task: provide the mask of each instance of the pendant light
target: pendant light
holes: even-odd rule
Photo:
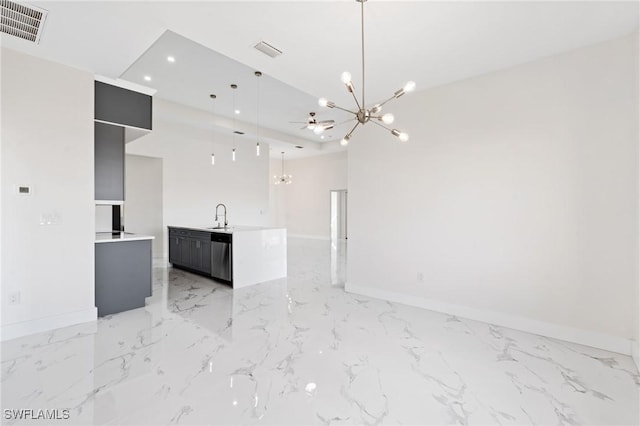
[[[275,185],[286,184],[291,184],[292,182],[292,175],[289,175],[285,174],[284,167],[284,152],[281,152],[282,156],[282,174],[279,176],[274,176],[274,183]]]
[[[212,111],[212,146],[211,161],[211,165],[215,165],[215,156],[214,152],[215,144],[214,145],[215,140],[214,136],[215,130],[214,117],[215,119],[215,102],[211,102],[213,106]],[[209,95],[212,100],[213,101],[215,101],[216,97],[216,95],[215,94],[211,94]]]
[[[362,75],[362,82],[361,103],[357,98],[351,76],[349,72],[342,73],[342,80],[348,92],[353,96],[357,109],[355,112],[338,106],[333,102],[329,101],[325,98],[320,98],[318,102],[321,107],[336,108],[354,115],[356,122],[352,128],[343,138],[340,142],[343,147],[347,145],[353,133],[359,125],[364,125],[369,122],[371,122],[387,130],[401,141],[406,142],[409,138],[408,134],[399,130],[390,128],[386,126],[394,122],[394,115],[389,113],[380,115],[383,106],[388,102],[414,90],[416,85],[413,81],[407,82],[404,87],[398,90],[389,98],[368,108],[366,107],[365,98],[365,54],[364,23],[364,3],[368,0],[355,0],[361,4],[361,53]]]
[[[238,114],[238,110],[236,110],[236,90],[238,86],[235,84],[231,84],[230,86],[233,92],[233,118],[234,116],[233,123],[233,144],[234,148],[232,150],[232,161],[235,162],[236,160],[236,115]]]
[[[257,95],[256,118],[256,155],[260,157],[260,136],[259,138],[260,127],[260,78],[263,74],[259,71],[255,71],[254,75],[257,77]]]

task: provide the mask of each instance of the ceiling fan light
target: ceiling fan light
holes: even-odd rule
[[[323,126],[319,125],[318,125],[313,128],[313,130],[314,134],[318,135],[324,132],[325,128]]]
[[[391,113],[387,113],[383,115],[378,119],[381,121],[385,124],[391,124],[393,123],[395,118],[393,114]]]
[[[341,78],[342,82],[347,85],[351,84],[352,78],[351,74],[347,71],[346,71],[342,73]]]

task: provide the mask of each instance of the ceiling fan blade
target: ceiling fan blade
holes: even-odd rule
[[[289,121],[289,123],[296,124],[308,124],[307,122],[291,121]]]
[[[333,120],[325,120],[317,123],[318,125],[325,126],[335,124],[335,121]]]

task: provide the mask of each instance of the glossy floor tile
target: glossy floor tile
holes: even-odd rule
[[[2,343],[2,409],[69,409],[69,420],[23,422],[3,419],[3,424],[264,424],[277,425],[344,424],[638,424],[640,379],[629,357],[344,292],[344,244],[332,249],[327,241],[289,239],[289,278],[232,291],[229,287],[186,272],[160,267],[154,268],[154,293],[147,307],[104,318],[95,323],[74,326]]]

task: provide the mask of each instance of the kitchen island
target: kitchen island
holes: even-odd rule
[[[240,288],[263,282],[285,277],[287,273],[287,234],[285,228],[276,228],[249,226],[233,226],[221,228],[182,226],[168,226],[169,261],[173,266],[203,275],[229,284],[234,288]]]

